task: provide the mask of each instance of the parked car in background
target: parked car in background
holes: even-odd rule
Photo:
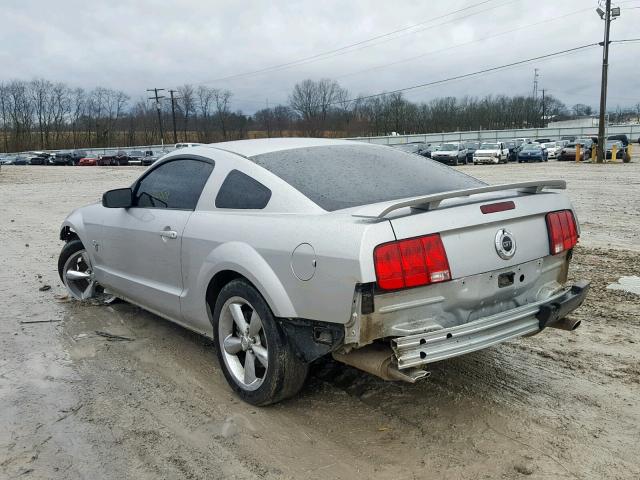
[[[423,156],[426,156],[427,146],[426,142],[411,142],[413,143],[399,144],[391,145],[391,147],[395,148],[408,153],[411,153]]]
[[[592,154],[592,150],[596,148],[596,147],[593,142],[590,138],[577,138],[575,141],[576,144],[580,144],[582,149],[586,151],[587,158],[590,158]]]
[[[129,156],[123,151],[109,151],[98,158],[97,163],[98,166],[123,166],[129,164]]]
[[[154,156],[145,156],[145,157],[141,159],[141,165],[144,166],[149,166],[156,162],[158,159],[158,157]]]
[[[425,155],[427,158],[431,158],[433,152],[440,150],[441,146],[440,144],[432,143],[430,144],[429,144],[425,153]]]
[[[175,145],[175,149],[177,149],[193,147],[203,145],[200,143],[176,143]]]
[[[28,157],[27,157],[23,155],[19,155],[19,156],[14,157],[12,165],[18,165],[22,166],[23,165],[27,165],[29,161]]]
[[[80,159],[86,157],[88,153],[86,151],[82,150],[75,150],[71,152],[71,160],[73,165],[78,165]]]
[[[521,149],[518,153],[518,163],[529,162],[542,162],[548,160],[546,151],[541,145],[534,143],[523,145]]]
[[[616,141],[620,141],[623,145],[626,148],[629,144],[629,139],[627,135],[623,134],[618,134],[620,135],[611,135],[607,137],[607,140]]]
[[[97,154],[87,154],[85,157],[81,158],[78,162],[78,166],[96,166],[97,164],[98,158],[99,158]]]
[[[125,150],[121,150],[116,153],[116,164],[119,166],[124,166],[129,165],[129,161],[132,160],[128,152],[124,151]]]
[[[570,142],[560,150],[559,155],[557,152],[557,161],[576,161],[576,150],[577,142]],[[586,152],[581,145],[581,152],[580,156],[582,157],[579,159],[583,161],[588,159],[589,157]]]
[[[518,148],[517,143],[513,140],[503,140],[502,142],[504,143],[508,150],[509,151],[508,156],[508,161],[511,162],[515,162],[517,159],[517,154]]]
[[[537,138],[539,139],[535,139],[535,143],[536,142],[540,144],[552,143],[553,141],[552,139],[546,138]]]
[[[520,137],[522,138],[516,138],[515,140],[517,143],[519,147],[526,144],[532,143],[533,140],[529,138],[525,137]]]
[[[557,142],[551,141],[552,142],[547,142],[542,144],[542,146],[547,152],[547,158],[550,159],[555,159],[557,158],[557,154],[560,148]]]
[[[463,143],[445,143],[441,145],[439,150],[431,153],[431,158],[436,161],[450,165],[459,165],[460,163],[467,164],[467,152]]]
[[[116,158],[117,152],[112,150],[113,151],[107,151],[99,156],[97,162],[96,162],[98,166],[112,166],[117,165],[116,160]]]
[[[627,147],[625,147],[622,141],[618,140],[607,140],[605,143],[605,159],[613,159],[613,147],[616,146],[616,154],[615,158],[623,161],[627,160]]]
[[[475,152],[473,156],[473,164],[493,163],[496,164],[508,162],[509,150],[505,143],[501,142],[486,142],[481,144],[479,148]]]
[[[58,260],[58,272],[72,299],[88,300],[101,293],[124,299],[212,339],[222,375],[241,399],[255,405],[267,405],[295,395],[303,387],[310,363],[325,355],[388,380],[414,382],[427,376],[427,365],[524,336],[530,337],[552,327],[570,331],[579,326],[581,317],[565,317],[583,303],[589,288],[588,282],[568,283],[569,263],[580,232],[569,197],[558,191],[567,187],[562,179],[491,185],[434,162],[386,146],[332,139],[289,138],[236,141],[197,147],[191,152],[173,152],[144,172],[132,185],[103,193],[102,201],[76,209],[62,222],[59,238],[65,242]],[[475,356],[472,360],[493,368],[491,358]]]
[[[140,161],[145,157],[145,153],[143,151],[139,150],[134,150],[127,153],[127,154],[130,160]]]
[[[68,151],[61,151],[56,153],[52,159],[53,165],[73,165],[74,163],[72,152]]]
[[[470,142],[465,142],[464,144],[467,150],[467,163],[469,163],[473,162],[473,156],[475,152],[479,147],[480,149],[481,142],[472,141]]]
[[[44,152],[34,152],[28,156],[28,161],[29,165],[37,165],[44,166],[50,164],[49,158],[49,154]]]
[[[565,140],[569,142],[574,142],[577,137],[574,135],[569,135],[565,136],[561,136],[561,140]]]

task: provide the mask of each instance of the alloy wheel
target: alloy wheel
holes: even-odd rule
[[[106,292],[95,280],[92,264],[86,250],[82,249],[72,254],[65,263],[63,268],[62,277],[65,285],[68,291],[75,299],[83,301],[92,298],[97,298],[104,303],[111,303],[116,300],[116,297]]]
[[[258,313],[246,299],[239,297],[232,297],[226,301],[221,310],[218,326],[218,340],[224,363],[238,385],[247,390],[256,390],[263,382],[267,374],[269,361],[268,347],[262,321]]]

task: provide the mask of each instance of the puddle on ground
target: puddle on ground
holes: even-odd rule
[[[636,276],[624,276],[619,279],[617,283],[614,283],[607,286],[607,289],[621,290],[639,295],[640,295],[640,277]]]

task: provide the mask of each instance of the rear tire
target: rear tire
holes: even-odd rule
[[[297,357],[284,332],[279,326],[268,305],[259,292],[245,279],[236,279],[224,286],[217,298],[213,312],[213,329],[216,342],[216,353],[223,373],[228,383],[241,399],[253,405],[264,406],[275,403],[293,396],[300,391],[307,377],[308,365]]]

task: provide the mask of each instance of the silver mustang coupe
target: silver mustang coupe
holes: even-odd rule
[[[327,355],[385,379],[413,382],[428,375],[427,364],[484,348],[517,337],[536,334],[549,326],[573,331],[580,323],[565,316],[582,304],[589,286],[585,281],[566,286],[568,266],[580,233],[572,205],[562,192],[566,182],[558,180],[491,185],[429,159],[384,146],[338,140],[289,138],[238,141],[198,146],[170,153],[147,169],[132,186],[106,192],[100,202],[74,210],[62,224],[60,238],[66,242],[59,257],[59,273],[71,295],[81,301],[92,297],[123,299],[215,340],[217,356],[228,383],[244,401],[263,406],[293,396],[303,385],[310,362]]]

